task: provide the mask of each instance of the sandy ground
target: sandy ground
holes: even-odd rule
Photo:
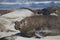
[[[33,38],[28,38],[20,36],[12,36],[17,38],[14,39],[17,40],[60,40],[60,36],[49,36],[41,38],[40,39],[32,37]],[[0,38],[13,35],[17,33],[19,32],[7,32],[9,33],[5,32],[0,32]]]
[[[18,30],[14,30],[17,32],[0,32],[0,38],[13,35],[17,33],[19,33],[19,31]]]
[[[24,40],[60,40],[60,36],[54,36],[52,37],[51,35],[50,37],[46,37],[39,39],[33,38],[29,38],[17,37],[17,39],[15,40],[21,40],[19,39]]]

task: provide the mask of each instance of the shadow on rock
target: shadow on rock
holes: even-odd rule
[[[30,38],[30,37],[26,35],[21,33],[19,33],[9,36],[4,37],[0,38],[0,40],[14,40],[18,37],[16,36],[20,37],[18,36],[22,37],[25,37]]]
[[[18,33],[12,36],[18,36],[30,38],[30,37],[22,33]]]

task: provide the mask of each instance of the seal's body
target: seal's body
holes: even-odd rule
[[[57,16],[53,16],[49,15],[50,16],[44,15],[40,15],[42,16],[34,16],[28,17],[19,22],[16,21],[15,23],[15,27],[16,29],[21,31],[21,33],[23,33],[29,36],[36,36],[40,37],[47,36],[60,35],[60,21],[58,17]]]
[[[31,36],[35,35],[35,31],[37,31],[35,29],[39,27],[41,27],[45,25],[47,21],[48,20],[44,18],[47,18],[43,16],[31,16],[33,17],[28,17],[19,22],[16,21],[15,24],[15,28],[19,30],[23,33],[27,35]]]

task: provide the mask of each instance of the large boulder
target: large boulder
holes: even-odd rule
[[[15,21],[20,19],[20,20],[26,17],[33,16],[34,14],[31,10],[27,9],[16,9],[12,12],[8,13],[1,16],[2,17],[6,18],[12,21]]]
[[[60,14],[60,7],[58,6],[50,6],[52,7],[48,7],[41,10],[41,13],[44,15],[49,15],[53,13]]]

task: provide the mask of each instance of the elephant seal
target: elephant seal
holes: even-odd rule
[[[20,32],[29,36],[35,36],[35,34],[36,28],[44,26],[47,26],[45,25],[47,21],[47,18],[46,20],[47,16],[45,17],[46,16],[41,16],[43,15],[39,16],[34,16],[28,17],[24,19],[19,22],[17,21],[15,22],[15,26],[14,26],[16,30],[18,30],[22,31]]]
[[[51,16],[44,15],[40,15],[42,16],[34,16],[28,17],[19,22],[17,21],[15,22],[15,26],[14,26],[16,30],[20,30],[21,32],[22,33],[23,33],[31,37],[34,36],[42,37],[47,36],[51,36],[60,35],[60,21],[58,17],[56,16],[49,15]]]

